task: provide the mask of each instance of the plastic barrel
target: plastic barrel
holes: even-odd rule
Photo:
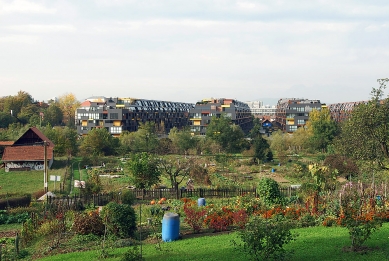
[[[205,198],[199,198],[198,201],[198,205],[199,207],[204,206],[205,206],[206,202],[205,203]]]
[[[168,242],[176,240],[179,238],[180,219],[178,214],[170,212],[166,212],[168,213],[165,213],[162,222],[162,240],[166,242]]]
[[[275,169],[273,168],[272,167],[271,172],[275,172]]]

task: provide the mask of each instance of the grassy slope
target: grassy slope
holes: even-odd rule
[[[298,229],[294,231],[299,234],[297,240],[286,246],[288,250],[294,249],[294,254],[291,260],[318,260],[323,261],[344,260],[363,261],[388,260],[389,256],[389,223],[386,223],[378,232],[374,233],[371,239],[367,241],[366,245],[372,247],[379,247],[375,250],[364,254],[346,252],[342,251],[343,247],[350,245],[347,229],[338,227],[317,227]],[[219,260],[249,260],[242,253],[234,248],[231,243],[233,239],[237,240],[237,233],[232,233],[223,235],[200,237],[176,241],[168,243],[162,243],[162,251],[157,250],[155,245],[143,245],[143,255],[146,260]],[[98,251],[91,251],[89,252],[73,253],[49,257],[40,260],[96,260],[98,256]],[[114,256],[104,260],[120,260],[120,254],[124,253],[128,248],[122,248],[114,250]]]

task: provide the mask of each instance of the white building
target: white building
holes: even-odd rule
[[[251,112],[256,118],[260,118],[267,117],[265,118],[275,119],[276,110],[276,106],[274,104],[273,106],[267,105],[263,105],[263,102],[261,101],[249,101],[245,102],[249,107],[251,111]]]

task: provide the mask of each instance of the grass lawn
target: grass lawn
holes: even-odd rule
[[[19,195],[27,193],[32,193],[44,189],[44,171],[23,171],[5,172],[3,168],[0,172],[0,185],[1,187],[0,194],[4,195],[8,193],[11,194],[17,194]]]
[[[296,241],[290,243],[285,249],[294,250],[294,254],[291,260],[301,261],[304,260],[331,260],[376,261],[389,260],[389,223],[386,223],[378,232],[374,233],[371,239],[367,241],[366,246],[370,247],[375,249],[366,253],[343,252],[343,248],[349,246],[351,242],[346,229],[338,227],[316,227],[296,229],[293,231],[299,234]],[[248,256],[233,247],[231,240],[235,240],[239,241],[237,233],[230,233],[218,235],[198,237],[189,239],[184,239],[167,243],[161,243],[162,250],[156,250],[156,244],[148,244],[142,245],[142,250],[145,260],[202,260],[229,260],[233,261],[248,260]],[[90,251],[88,252],[71,253],[48,257],[40,260],[54,261],[57,260],[98,260],[99,251]],[[111,257],[104,260],[120,260],[121,256],[129,248],[120,248],[110,251]]]

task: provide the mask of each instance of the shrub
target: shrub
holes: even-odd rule
[[[123,191],[122,198],[122,203],[125,204],[132,205],[134,203],[135,199],[134,193],[131,193],[133,192],[128,190],[124,192]]]
[[[382,225],[382,220],[376,212],[376,195],[374,190],[364,189],[362,182],[355,184],[356,183],[349,182],[342,187],[340,194],[341,213],[338,219],[338,224],[347,228],[351,239],[351,247],[352,251],[357,251],[363,244],[366,240],[370,238],[372,233],[379,229]]]
[[[205,213],[206,215],[207,209],[199,207],[194,204],[194,202],[190,202],[185,204],[184,203],[183,210],[184,208],[185,217],[184,221],[192,228],[194,233],[198,233],[202,229]]]
[[[278,183],[274,180],[270,178],[261,178],[258,185],[258,194],[265,204],[270,205],[282,203],[282,198],[283,198],[280,192],[280,188]]]
[[[232,210],[227,207],[223,207],[220,209],[211,209],[204,220],[205,224],[211,229],[212,229],[217,232],[221,231],[225,231],[229,229],[230,227],[234,222],[233,214]]]
[[[120,260],[121,261],[140,261],[144,260],[138,246],[136,245],[134,246],[129,248],[124,254]]]
[[[240,232],[240,237],[244,244],[238,245],[255,260],[283,260],[292,254],[284,249],[284,245],[295,239],[297,235],[291,234],[291,226],[289,222],[275,218],[269,219],[264,219],[255,215],[246,225],[245,229]]]
[[[104,232],[104,225],[102,219],[99,215],[99,214],[94,211],[91,211],[93,212],[76,214],[74,218],[73,229],[77,234],[84,235],[91,234],[98,235],[102,235]]]
[[[131,237],[134,233],[136,229],[136,215],[134,209],[130,205],[124,204],[119,204],[115,202],[110,202],[102,209],[101,214],[104,223],[107,227],[109,232],[110,232],[116,236],[123,238]]]

